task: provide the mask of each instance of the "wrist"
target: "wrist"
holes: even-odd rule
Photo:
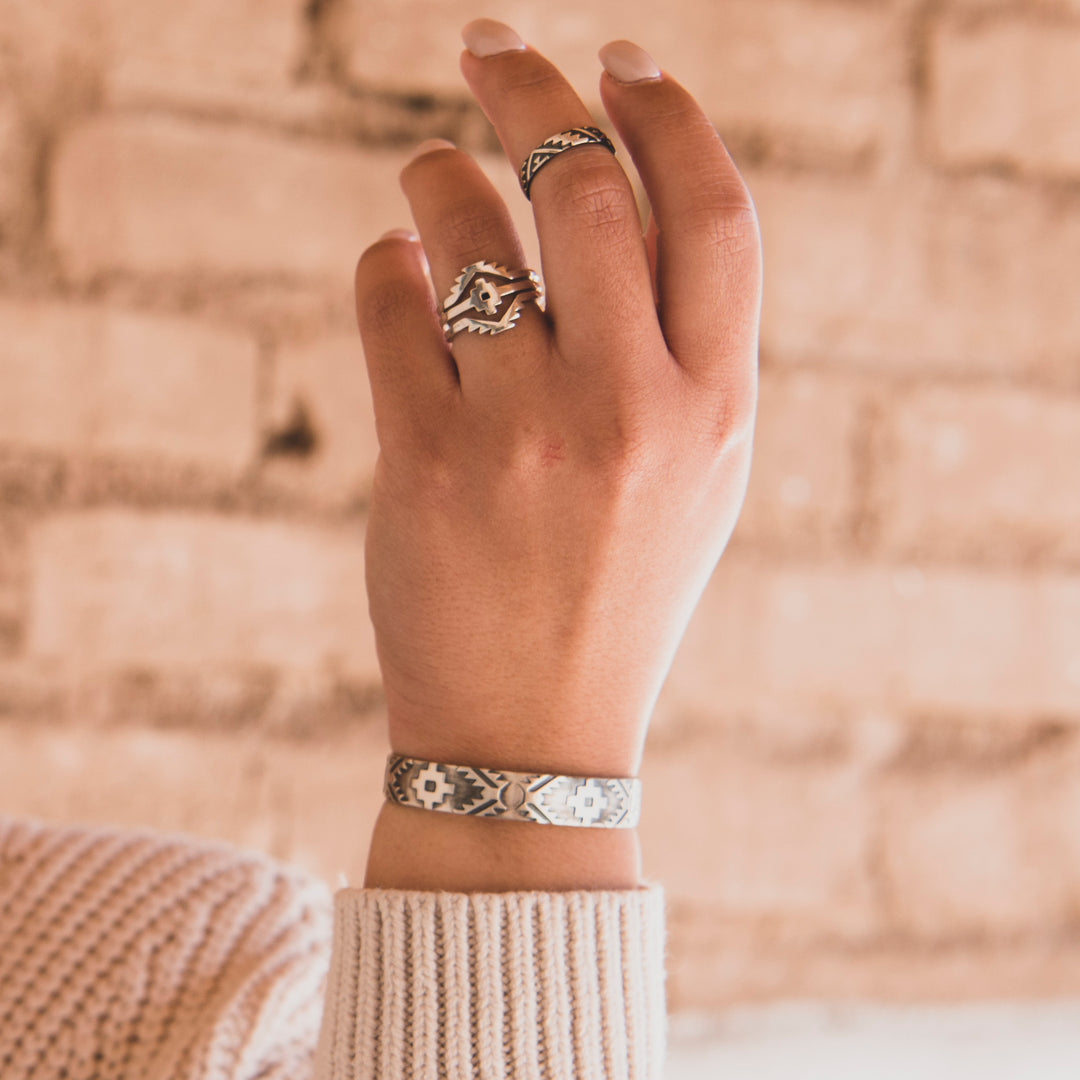
[[[561,724],[557,727],[550,721],[528,722],[516,717],[513,725],[506,723],[483,724],[448,721],[438,724],[422,724],[391,714],[388,718],[390,748],[393,753],[415,759],[514,772],[580,776],[632,778],[639,774],[642,754],[641,739],[622,730],[600,730],[597,724]]]
[[[469,694],[448,690],[429,704],[429,694],[405,693],[383,669],[390,748],[397,754],[418,759],[521,772],[584,776],[633,777],[639,773],[651,707],[641,707],[598,690],[589,695],[563,685],[564,681],[554,677],[542,693],[516,686],[501,690],[486,687]]]
[[[382,807],[374,828],[364,887],[465,892],[622,890],[640,888],[640,845],[636,828],[579,828],[437,812],[388,802]],[[501,771],[583,777],[632,778],[639,771],[641,752],[634,739],[596,725],[516,722],[513,726],[463,722],[420,724],[393,709],[389,714],[391,752],[408,758]]]
[[[368,888],[478,892],[598,890],[623,890],[641,887],[640,846],[637,829],[573,828],[444,814],[386,803],[379,813],[372,838],[364,884]]]

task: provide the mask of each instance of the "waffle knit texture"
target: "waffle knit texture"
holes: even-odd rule
[[[333,900],[324,884],[295,869],[223,845],[152,833],[51,826],[0,817],[0,1076],[7,1080],[313,1080],[625,1080],[660,1080],[665,1039],[663,893],[657,886],[622,892],[466,894],[344,889]]]

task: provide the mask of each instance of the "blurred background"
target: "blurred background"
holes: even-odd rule
[[[760,212],[767,264],[758,431],[746,511],[692,622],[657,709],[644,766],[646,876],[668,888],[674,1075],[833,1076],[1071,1076],[1080,1065],[1080,874],[1080,4],[1075,0],[509,0],[462,3],[450,0],[0,0],[0,813],[186,831],[264,850],[325,877],[360,882],[386,751],[379,678],[363,592],[364,511],[376,450],[366,376],[350,304],[356,256],[385,229],[410,224],[396,175],[419,139],[445,136],[477,155],[513,209],[534,266],[539,264],[528,204],[458,73],[459,26],[480,14],[506,20],[563,68],[603,124],[596,48],[616,36],[636,40],[702,101],[745,173]]]

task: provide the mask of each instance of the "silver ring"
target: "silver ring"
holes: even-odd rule
[[[605,778],[526,773],[413,759],[402,755],[389,754],[386,765],[384,789],[385,799],[405,806],[467,816],[490,817],[552,825],[609,828],[634,828],[640,820],[642,784],[639,778]]]
[[[444,333],[448,341],[464,331],[486,334],[502,333],[514,326],[525,303],[535,301],[539,305],[543,297],[543,288],[540,276],[530,269],[511,270],[498,264],[482,261],[465,267],[456,278],[450,293],[442,303]]]
[[[563,131],[546,139],[529,154],[519,171],[519,182],[526,197],[530,199],[530,189],[536,173],[553,158],[566,150],[583,145],[602,145],[613,154],[617,153],[609,137],[599,128],[584,126]]]

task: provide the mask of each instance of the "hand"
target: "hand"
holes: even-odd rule
[[[655,215],[645,236],[630,184],[617,159],[601,146],[578,147],[559,155],[537,174],[531,191],[547,292],[546,313],[527,303],[516,326],[497,336],[460,333],[449,347],[441,331],[439,305],[462,267],[481,259],[521,268],[525,258],[505,205],[471,157],[451,147],[424,152],[405,168],[401,178],[423,245],[392,235],[366,250],[355,274],[358,317],[372,388],[380,447],[367,531],[367,581],[394,750],[419,757],[523,770],[616,776],[636,775],[652,708],[690,614],[733,529],[746,490],[756,401],[756,358],[761,279],[759,235],[752,200],[712,125],[689,94],[667,75],[627,84],[605,73],[600,86],[604,107],[635,161]],[[595,122],[556,68],[530,48],[513,48],[486,56],[463,53],[462,71],[516,170],[536,145],[555,132]],[[507,43],[508,28],[484,19],[465,28],[466,44]],[[645,54],[617,42],[601,54],[616,71]],[[425,251],[435,294],[425,275]]]

